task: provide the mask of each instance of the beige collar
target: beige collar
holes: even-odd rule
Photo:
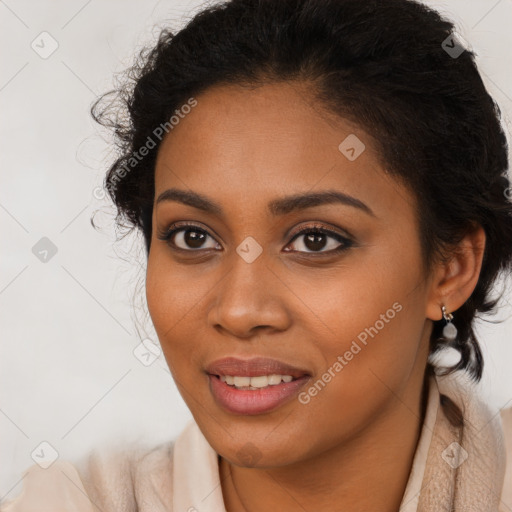
[[[445,377],[436,377],[441,400],[429,449],[418,507],[418,512],[449,512],[453,511],[476,512],[498,512],[505,474],[506,460],[503,428],[499,412],[493,412],[482,398],[476,384],[472,382],[466,374],[459,372]],[[457,405],[462,413],[462,422],[453,411],[448,398]]]

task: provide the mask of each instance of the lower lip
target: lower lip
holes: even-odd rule
[[[219,377],[209,374],[210,388],[215,399],[223,408],[232,413],[248,415],[254,415],[268,412],[282,405],[296,395],[309,379],[309,377],[305,376],[287,383],[282,382],[278,384],[255,390],[241,390],[222,382]]]

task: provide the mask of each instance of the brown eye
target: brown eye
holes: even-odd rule
[[[191,251],[205,249],[215,249],[218,245],[210,235],[205,230],[193,225],[186,225],[178,227],[175,225],[168,230],[158,236],[159,239],[164,240],[172,247],[186,251]],[[208,240],[211,239],[210,245],[208,245]]]
[[[205,232],[200,231],[194,228],[187,228],[186,230],[182,230],[176,234],[175,240],[176,245],[180,245],[176,241],[177,239],[181,239],[184,245],[191,248],[201,248],[208,236]]]
[[[295,252],[309,254],[333,254],[341,252],[347,249],[353,245],[352,240],[334,231],[325,228],[321,226],[314,226],[304,229],[292,237],[292,240],[285,250],[285,252]],[[176,224],[171,225],[169,229],[158,234],[158,238],[165,241],[172,249],[191,252],[203,250],[216,249],[222,249],[216,241],[207,231],[193,224]],[[296,245],[296,249],[288,249],[292,245]]]
[[[298,248],[292,251],[288,250],[286,252],[324,253],[339,252],[349,248],[352,244],[352,241],[336,232],[320,227],[306,228],[295,235],[292,241],[296,246]]]

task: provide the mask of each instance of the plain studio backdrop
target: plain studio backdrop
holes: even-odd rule
[[[1,0],[0,5],[0,36],[3,49],[0,78],[2,187],[0,191],[0,221],[2,245],[0,296],[2,337],[0,357],[0,499],[13,498],[22,488],[22,471],[35,462],[48,463],[56,458],[77,459],[96,447],[140,441],[149,445],[176,437],[191,417],[173,382],[162,354],[140,342],[145,339],[157,340],[150,322],[145,316],[143,278],[145,270],[141,239],[134,235],[114,244],[113,208],[101,192],[102,178],[114,155],[106,133],[90,118],[89,109],[96,97],[113,86],[113,75],[130,65],[137,50],[155,40],[160,28],[170,23],[177,30],[202,4],[196,1],[75,0],[71,1]],[[448,0],[426,2],[456,21],[458,31],[478,54],[478,64],[488,90],[501,107],[510,141],[512,110],[512,0]],[[512,357],[512,296],[507,295],[497,316],[501,324],[478,323],[486,363],[481,389],[493,407],[512,406],[512,373],[508,370]],[[96,210],[95,221],[101,229],[95,230],[89,220]]]

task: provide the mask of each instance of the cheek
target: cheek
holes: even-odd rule
[[[329,383],[321,393],[324,397],[318,402],[342,399],[358,408],[362,399],[375,400],[374,406],[389,393],[389,389],[398,390],[405,384],[415,363],[422,337],[424,322],[424,294],[418,248],[412,243],[409,248],[398,251],[391,244],[377,251],[375,247],[368,250],[366,254],[358,254],[358,263],[350,264],[333,279],[322,285],[309,282],[307,286],[307,306],[317,314],[308,313],[304,318],[307,330],[318,333],[319,346],[325,366],[320,372]],[[297,294],[305,294],[305,290],[296,290]]]
[[[422,318],[418,313],[421,300],[414,304],[414,299],[406,293],[407,286],[399,287],[395,281],[381,281],[380,286],[372,286],[355,288],[348,299],[344,293],[337,303],[328,308],[324,306],[322,318],[329,327],[329,333],[317,338],[324,363],[310,384],[299,397],[298,412],[303,419],[301,435],[308,435],[313,430],[319,431],[309,449],[315,451],[327,449],[343,437],[355,435],[363,425],[370,424],[376,413],[391,403],[404,392],[415,364],[421,339]],[[287,444],[284,440],[276,433],[276,441]]]
[[[159,250],[156,246],[154,241],[148,260],[146,279],[146,296],[149,312],[158,335],[166,323],[166,319],[171,312],[168,307],[168,303],[172,303],[173,288],[171,285],[171,274],[165,271],[165,267],[159,254]]]
[[[150,254],[148,261],[146,280],[146,295],[149,312],[167,362],[174,375],[189,373],[188,369],[198,367],[192,363],[201,353],[200,346],[202,340],[207,339],[203,328],[205,321],[204,305],[207,298],[207,293],[214,285],[214,281],[208,281],[208,272],[198,275],[197,269],[178,264],[170,258],[164,249],[159,248]]]
[[[146,278],[146,295],[149,313],[163,350],[166,356],[169,350],[176,344],[171,342],[180,338],[180,330],[183,320],[192,308],[189,298],[189,289],[182,284],[183,277],[163,254],[161,249],[155,249],[154,253],[152,247],[148,263]]]
[[[146,294],[149,311],[157,332],[164,335],[164,339],[159,341],[164,342],[167,336],[172,336],[173,332],[168,330],[174,326],[178,327],[181,320],[185,318],[187,314],[193,313],[193,309],[200,302],[202,289],[201,281],[197,282],[197,277],[193,275],[193,269],[188,270],[174,262],[162,247],[155,247],[151,249],[148,261],[146,280]]]

